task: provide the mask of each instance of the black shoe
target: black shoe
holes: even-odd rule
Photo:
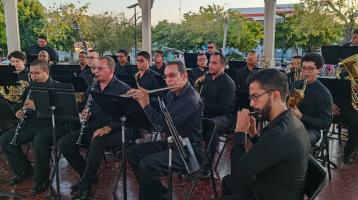
[[[89,200],[91,196],[91,194],[90,189],[85,189],[87,190],[78,190],[77,194],[76,192],[75,194],[72,198],[71,200]]]
[[[353,160],[352,155],[345,153],[344,152],[343,159],[343,163],[347,165],[351,165],[353,162]]]
[[[15,177],[9,181],[10,186],[11,185],[15,185],[24,181],[32,177],[33,173],[32,169],[31,171],[24,172],[19,175],[15,175]]]
[[[49,184],[49,181],[44,181],[46,182],[39,183],[35,183],[32,187],[30,191],[33,195],[35,195],[41,193],[48,188]]]

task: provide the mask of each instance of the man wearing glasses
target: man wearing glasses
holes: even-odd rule
[[[82,119],[88,119],[88,125],[82,137],[82,142],[85,146],[89,146],[87,159],[86,161],[79,151],[81,146],[76,143],[79,136],[79,132],[67,135],[59,140],[58,144],[60,151],[74,169],[81,177],[79,182],[71,187],[75,200],[89,199],[91,195],[90,193],[91,186],[95,180],[97,172],[102,160],[105,149],[119,146],[121,142],[120,123],[113,120],[106,115],[97,104],[95,101],[91,101],[91,110],[84,109],[81,113]],[[95,76],[98,81],[94,91],[112,95],[119,95],[124,94],[131,88],[126,84],[119,80],[114,76],[115,64],[114,60],[108,56],[100,57],[95,69]]]
[[[231,157],[231,175],[224,177],[222,187],[225,200],[233,199],[248,200],[260,199],[277,200],[298,200],[302,198],[308,159],[308,155],[310,150],[310,141],[306,130],[301,121],[296,118],[286,105],[286,99],[288,92],[288,82],[286,74],[274,69],[263,69],[254,74],[249,80],[249,84],[250,104],[254,110],[262,115],[262,119],[271,123],[262,130],[262,134],[258,135],[256,129],[256,122],[248,109],[243,109],[237,113],[237,118],[234,138],[234,142]],[[246,146],[247,137],[254,145],[247,151]]]
[[[143,89],[150,90],[157,89],[164,86],[161,75],[151,69],[150,68],[150,55],[147,51],[142,51],[137,54],[137,58],[136,59],[138,72],[135,76],[135,79],[138,87],[145,88]]]
[[[118,65],[116,65],[115,72],[116,75],[119,76],[134,76],[134,75],[137,71],[135,67],[135,66],[130,65],[130,64],[128,61],[128,52],[124,49],[122,49],[117,52]]]
[[[173,61],[167,63],[164,74],[165,81],[168,86],[177,86],[176,88],[170,89],[164,98],[166,105],[175,126],[180,136],[189,138],[193,148],[194,152],[199,163],[202,161],[202,154],[200,142],[202,141],[202,104],[199,96],[188,80],[188,76],[186,69],[181,61]],[[128,161],[135,174],[140,186],[139,195],[139,199],[144,200],[159,200],[168,199],[167,188],[162,185],[160,178],[168,174],[168,145],[167,140],[134,145],[128,149]],[[166,125],[161,113],[151,106],[148,93],[141,88],[140,90],[132,90],[133,98],[137,100],[155,127],[165,127]],[[172,168],[174,172],[179,171],[183,171],[185,168],[178,151],[174,150],[172,158]]]
[[[208,69],[208,60],[205,53],[199,53],[197,56],[197,62],[196,60],[197,67],[192,70],[191,77],[191,79],[194,83],[199,77],[203,76]]]
[[[164,52],[160,50],[157,50],[154,55],[154,65],[151,66],[152,70],[153,70],[162,76],[164,75],[164,71],[166,64],[165,66],[164,59]]]
[[[93,50],[88,51],[88,57],[87,55],[88,61],[88,65],[90,68],[93,74],[95,73],[95,69],[98,63],[99,59],[99,53],[97,51],[93,49]]]
[[[332,116],[332,108],[333,102],[331,94],[327,88],[317,79],[324,62],[322,56],[316,53],[308,53],[302,58],[302,62],[301,73],[303,77],[307,82],[307,84],[304,93],[304,97],[297,107],[290,108],[296,117],[302,121],[306,128],[309,134],[310,140],[312,145],[316,144],[319,140],[321,136],[321,130],[329,127],[331,122]],[[293,88],[302,89],[303,87],[304,80],[300,80],[293,83]]]

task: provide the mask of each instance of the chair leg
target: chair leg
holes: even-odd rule
[[[123,170],[124,161],[121,165],[118,175],[116,180],[114,189],[113,190],[113,194],[112,192],[113,196],[113,199],[117,199],[116,196],[116,188],[117,190],[119,180],[123,171],[122,168]]]
[[[210,174],[212,183],[212,188],[214,192],[215,198],[218,198],[218,194],[217,193],[215,180],[214,173],[214,169],[211,163],[211,159],[209,158],[210,167],[211,175]]]
[[[215,164],[215,165],[214,169],[217,170],[217,168],[223,154],[228,142],[228,138],[229,140],[228,136],[225,136],[225,141],[223,146],[220,152],[219,153],[217,160]]]
[[[328,137],[325,142],[326,158],[325,157],[327,169],[328,170],[329,180],[331,180],[331,165],[329,157],[329,146]]]

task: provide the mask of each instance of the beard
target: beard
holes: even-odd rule
[[[271,109],[271,100],[270,98],[262,109],[254,109],[256,113],[257,111],[259,114],[260,120],[263,121],[269,121],[270,119],[269,120],[269,116]]]

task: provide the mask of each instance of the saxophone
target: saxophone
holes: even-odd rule
[[[194,87],[200,96],[203,87],[203,83],[206,77],[209,73],[209,70],[207,70],[204,74],[197,78],[194,83]]]
[[[25,115],[27,111],[27,109],[23,107],[22,106],[21,110],[23,114],[23,117],[20,118],[20,120],[17,125],[15,131],[15,133],[10,143],[12,145],[16,145],[14,146],[18,145],[18,138],[20,134],[20,132],[19,132],[22,126],[22,125],[25,121]],[[31,90],[29,90],[29,91],[24,102],[27,102],[25,101],[29,100],[31,94]]]
[[[13,103],[19,103],[21,102],[21,98],[26,89],[29,85],[29,83],[28,82],[24,80],[17,81],[19,85],[5,86],[0,86],[0,95],[2,96],[9,101]]]
[[[81,118],[81,123],[80,134],[77,140],[76,144],[79,145],[83,145],[82,141],[83,133],[84,135],[84,130],[87,126],[87,123],[88,117],[86,118]],[[92,97],[89,93],[88,98],[86,104],[84,109],[85,109],[89,112],[91,108],[92,102]],[[90,91],[94,91],[95,88],[97,84],[97,80],[98,79],[94,78],[92,83],[91,86]]]
[[[291,91],[287,101],[287,106],[291,108],[298,106],[298,105],[304,98],[304,94],[306,87],[307,83],[307,79],[304,79],[303,81],[303,85],[302,89],[299,89],[293,88]]]
[[[354,55],[349,57],[340,62],[339,64],[343,70],[344,68],[348,73],[348,78],[351,82],[352,98],[352,105],[355,110],[358,111],[358,54],[356,54]]]

